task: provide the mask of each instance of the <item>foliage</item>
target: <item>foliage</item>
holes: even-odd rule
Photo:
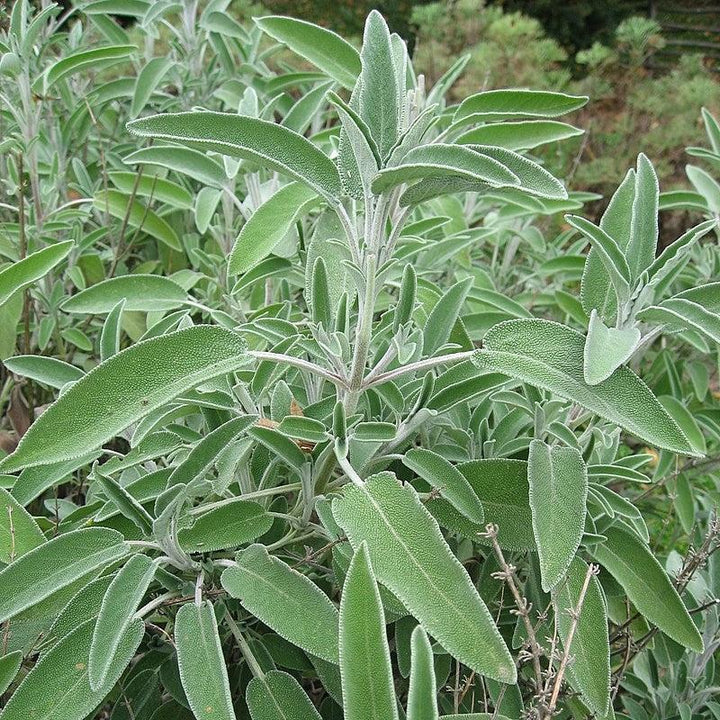
[[[720,333],[718,229],[720,126],[708,110],[702,114],[711,147],[690,147],[689,190],[661,193],[652,160],[640,153],[595,224],[582,206],[598,196],[569,189],[538,160],[538,150],[583,134],[565,116],[581,111],[588,97],[556,91],[472,88],[456,103],[449,93],[473,59],[463,56],[432,85],[412,66],[404,43],[374,10],[367,17],[361,49],[308,21],[269,16],[241,24],[226,3],[85,2],[71,13],[16,0],[0,46],[3,199],[0,205],[0,348],[2,355],[3,456],[0,460],[0,720],[109,718],[360,720],[466,718],[714,717],[717,670],[720,525],[715,513],[720,432],[716,362]],[[661,248],[658,212],[690,207],[704,217]],[[108,13],[134,17],[135,29],[126,32]]]

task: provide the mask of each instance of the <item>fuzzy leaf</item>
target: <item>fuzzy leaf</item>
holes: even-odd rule
[[[228,156],[251,160],[307,184],[332,202],[337,202],[342,190],[339,175],[334,163],[314,145],[302,136],[275,123],[246,116],[206,111],[157,115],[133,121],[127,127],[135,135],[171,140],[187,146],[217,152]]]
[[[283,187],[260,206],[243,227],[233,247],[228,262],[228,274],[235,275],[243,273],[268,256],[298,220],[319,201],[317,193],[302,183],[291,183]]]
[[[87,314],[108,314],[121,300],[125,300],[125,310],[147,312],[173,309],[183,304],[187,297],[185,290],[169,278],[153,275],[132,274],[109,279],[96,284],[67,299],[61,306],[65,312]]]
[[[12,593],[5,593],[0,600],[0,623],[46,598],[56,591],[67,586],[93,570],[109,565],[127,554],[128,548],[119,532],[105,528],[86,528],[60,535],[28,552],[0,571],[0,586],[13,588]]]
[[[16,651],[0,657],[0,695],[4,694],[15,678],[21,666],[23,658],[22,651]]]
[[[559,583],[578,549],[584,530],[588,487],[587,472],[580,452],[574,448],[548,445],[538,439],[530,444],[528,467],[529,497],[533,528],[539,555],[542,586],[547,593]]]
[[[637,347],[641,337],[640,330],[634,326],[621,329],[606,327],[594,308],[590,317],[587,336],[585,341],[583,373],[585,382],[589,385],[596,385],[608,379],[616,369],[628,361]]]
[[[89,655],[88,676],[90,686],[94,691],[102,688],[106,682],[123,639],[133,623],[133,616],[155,574],[158,565],[145,555],[135,554],[119,571],[106,591],[94,629]]]
[[[527,117],[553,118],[579,109],[587,103],[588,98],[583,96],[574,96],[556,92],[515,89],[504,89],[480,92],[465,99],[460,105],[455,114],[454,120],[456,124],[463,124]]]
[[[131,228],[138,229],[163,243],[173,250],[181,252],[182,247],[175,231],[162,217],[138,200],[114,190],[96,192],[93,202],[95,208],[102,212],[107,212],[113,217],[122,220],[127,216],[127,225]]]
[[[471,521],[481,525],[485,522],[483,506],[464,475],[453,465],[442,456],[429,450],[418,448],[407,451],[402,460],[405,465],[435,488],[440,491],[440,496],[448,501],[456,509]]]
[[[316,656],[333,663],[338,663],[338,610],[328,597],[308,578],[290,567],[280,559],[270,556],[263,545],[252,545],[241,553],[237,561],[237,566],[228,568],[223,572],[221,580],[223,586],[231,596],[239,598],[245,608],[280,635],[299,647]]]
[[[479,369],[499,371],[573,401],[658,447],[685,454],[694,454],[692,447],[680,429],[658,402],[645,383],[626,367],[621,367],[607,380],[592,387],[585,382],[583,372],[584,338],[579,333],[555,322],[537,319],[517,319],[503,322],[493,327],[484,338],[484,349],[475,352],[474,361]]]
[[[603,530],[606,541],[591,548],[595,559],[603,565],[624,589],[629,599],[646,619],[678,643],[698,653],[703,652],[703,640],[678,594],[664,570],[650,550],[633,532],[617,524]]]
[[[570,653],[573,659],[567,669],[567,677],[574,689],[581,693],[588,706],[600,716],[604,716],[608,708],[610,697],[610,648],[606,602],[598,578],[591,576],[570,648]],[[568,612],[576,609],[588,567],[580,558],[575,558],[568,569],[566,580],[559,588],[554,602],[557,621],[558,633],[565,647],[572,623],[572,618]]]
[[[0,563],[9,564],[14,560],[24,555],[28,552],[45,543],[45,537],[33,518],[7,490],[0,488]]]
[[[437,689],[432,647],[425,631],[418,624],[413,631],[411,637],[411,668],[407,707],[407,720],[438,720],[437,697]]]
[[[340,611],[340,663],[344,714],[345,720],[397,720],[398,716],[393,681],[392,667],[386,633],[384,612],[366,544],[362,542],[356,550],[344,582]]]
[[[245,363],[245,343],[238,335],[218,327],[197,326],[138,343],[119,353],[95,368],[76,383],[39,417],[21,441],[15,452],[0,462],[0,471],[14,471],[25,467],[69,460],[93,450],[142,417],[165,404],[182,393],[208,379],[234,371]]]
[[[401,486],[392,473],[382,473],[368,479],[362,488],[354,485],[346,486],[343,497],[333,501],[333,513],[339,525],[344,529],[355,549],[366,540],[375,572],[379,581],[395,594],[431,635],[439,641],[448,652],[479,673],[504,682],[515,683],[515,666],[488,610],[463,567],[450,550],[435,521],[422,504],[412,486]]]
[[[182,529],[178,533],[178,541],[183,550],[188,553],[202,553],[225,549],[234,548],[252,541],[266,533],[272,525],[272,517],[268,515],[262,505],[251,501],[236,499],[199,515],[191,527]]]
[[[246,692],[246,700],[252,720],[322,720],[320,715],[296,679],[288,673],[272,669],[261,677],[255,677],[249,682]]]
[[[362,68],[359,54],[349,43],[335,33],[312,23],[290,17],[274,16],[267,16],[254,19],[262,30],[272,37],[288,46],[292,50],[348,89],[353,88]]]
[[[85,373],[80,369],[56,358],[34,355],[20,355],[5,359],[2,363],[13,373],[35,380],[58,389],[62,388],[66,383],[76,381],[82,378]]]
[[[145,164],[173,170],[210,186],[221,187],[225,184],[227,178],[223,166],[216,159],[209,157],[204,153],[194,149],[168,145],[155,145],[138,150],[122,159],[127,164]],[[127,192],[133,190],[131,186]]]
[[[532,120],[526,121],[486,124],[468,131],[457,139],[458,144],[478,144],[495,146],[515,151],[533,149],[542,145],[581,135],[584,131],[565,123],[549,120]]]
[[[30,255],[25,258],[14,263],[0,271],[0,306],[7,302],[18,290],[22,290],[43,277],[69,254],[74,245],[74,241],[68,241],[49,246]]]
[[[189,704],[197,720],[235,720],[227,671],[218,632],[218,628],[213,606],[210,602],[206,601],[199,605],[186,604],[181,607],[176,616],[174,633],[181,681]]]
[[[126,631],[121,639],[105,683],[94,691],[89,684],[87,663],[93,632],[94,620],[88,620],[59,641],[56,645],[43,655],[6,704],[1,716],[5,720],[81,720],[93,712],[117,682],[124,670],[133,658],[144,633],[144,622],[137,618]]]

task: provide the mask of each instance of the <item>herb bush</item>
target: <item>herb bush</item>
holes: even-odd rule
[[[720,125],[704,113],[711,148],[690,148],[700,164],[687,167],[691,189],[661,194],[651,160],[640,154],[595,224],[582,215],[587,193],[571,192],[535,160],[534,149],[582,132],[559,118],[583,108],[587,97],[533,90],[481,90],[452,105],[445,97],[469,59],[463,57],[431,88],[413,69],[404,44],[376,11],[369,14],[360,52],[336,34],[302,21],[268,15],[244,26],[225,13],[226,4],[93,1],[67,11],[16,0],[2,39],[3,186],[0,282],[0,336],[4,456],[0,463],[0,686],[3,720],[217,718],[366,720],[456,718],[716,717],[719,567],[716,470],[720,422],[715,362],[720,335],[718,252]],[[706,216],[658,254],[658,211],[687,207]],[[565,215],[568,230],[547,236],[542,219]],[[135,28],[125,30],[106,13],[130,15]]]

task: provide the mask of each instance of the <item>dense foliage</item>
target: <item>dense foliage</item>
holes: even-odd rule
[[[708,142],[691,148],[684,189],[661,193],[653,161],[640,152],[593,223],[583,205],[600,197],[567,189],[559,146],[584,132],[559,117],[584,112],[587,96],[546,90],[486,90],[476,74],[456,85],[473,60],[463,55],[432,85],[415,69],[404,43],[375,11],[367,16],[361,49],[309,22],[271,15],[240,24],[227,10],[229,0],[170,2],[92,0],[69,10],[15,0],[0,46],[3,199],[0,203],[0,355],[2,359],[0,506],[0,720],[78,720],[90,716],[127,720],[319,720],[590,718],[718,718],[720,527],[717,517],[720,416],[717,370],[719,327],[720,124],[709,110],[701,114]],[[659,246],[659,215],[682,211],[694,219],[667,248]],[[124,29],[108,12],[133,21]]]

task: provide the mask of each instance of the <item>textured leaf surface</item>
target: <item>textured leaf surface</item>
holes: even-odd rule
[[[0,694],[4,693],[12,683],[18,672],[22,663],[23,655],[21,651],[16,651],[0,657]]]
[[[164,219],[140,201],[115,190],[99,191],[94,197],[94,206],[102,212],[107,212],[112,216],[121,220],[127,217],[127,225],[132,228],[138,229],[163,243],[174,250],[182,252],[182,247],[175,231]]]
[[[659,403],[645,383],[627,368],[621,367],[607,380],[591,387],[584,380],[583,367],[584,338],[579,333],[555,322],[536,319],[528,320],[520,319],[503,322],[493,327],[484,338],[485,349],[475,352],[474,361],[481,370],[495,370],[550,391],[579,404],[658,447],[686,454],[695,453],[680,429]]]
[[[282,240],[298,219],[318,201],[317,193],[302,183],[290,183],[279,190],[257,209],[242,229],[231,252],[228,262],[228,273],[233,275],[245,272],[270,254],[277,244]]]
[[[246,699],[252,720],[320,720],[320,715],[296,679],[287,673],[276,670],[271,670],[262,677],[254,677],[247,686]]]
[[[74,245],[74,241],[66,241],[40,250],[14,263],[0,271],[0,306],[4,304],[14,293],[28,286],[43,277],[69,254]]]
[[[264,546],[254,545],[244,551],[237,560],[237,567],[229,567],[222,573],[221,583],[231,596],[239,598],[245,608],[280,635],[313,655],[334,663],[338,662],[338,610],[328,597],[308,578],[290,567],[280,559],[270,556]]]
[[[340,612],[340,665],[342,681],[343,706],[345,720],[398,720],[391,662],[385,627],[384,612],[366,544],[362,542],[356,550],[344,583]]]
[[[144,633],[144,623],[137,618],[127,630],[121,640],[104,684],[95,691],[89,685],[87,663],[92,637],[94,621],[88,620],[62,639],[42,657],[11,697],[0,716],[4,720],[79,720],[91,714],[113,687],[135,654]]]
[[[437,720],[438,716],[437,703],[437,687],[432,648],[428,636],[419,624],[413,631],[411,637],[411,668],[407,707],[407,720]]]
[[[361,63],[359,54],[348,42],[333,32],[308,22],[293,18],[277,16],[267,16],[254,20],[265,32],[283,43],[348,89],[352,89],[361,71]]]
[[[0,600],[0,623],[46,598],[57,590],[69,585],[82,576],[93,570],[110,564],[127,554],[128,548],[119,532],[105,528],[87,528],[60,535],[30,551],[0,571],[0,586],[13,589],[12,593],[5,593]]]
[[[453,465],[440,455],[429,450],[417,448],[407,452],[402,460],[405,465],[439,491],[444,498],[466,517],[473,522],[482,525],[485,518],[483,506],[464,475]]]
[[[13,373],[41,382],[57,389],[61,388],[68,382],[73,382],[82,378],[85,373],[78,368],[56,358],[31,355],[22,355],[8,358],[2,362]]]
[[[356,549],[365,540],[377,578],[398,597],[429,633],[459,660],[478,672],[503,682],[515,682],[515,666],[488,610],[463,567],[447,546],[436,522],[424,507],[413,489],[398,482],[392,473],[384,473],[370,477],[363,487],[346,486],[343,497],[333,502],[333,514]]]
[[[267,532],[272,525],[272,517],[268,515],[262,505],[254,502],[237,499],[201,514],[190,528],[181,529],[178,533],[178,543],[187,553],[200,553],[237,547],[250,542]]]
[[[553,118],[577,110],[585,105],[589,98],[582,96],[574,96],[556,92],[515,89],[505,89],[481,92],[466,98],[455,113],[455,122],[460,121],[464,124],[472,122],[509,119],[523,117],[536,117]]]
[[[151,411],[160,407],[185,391],[206,380],[235,370],[245,362],[245,343],[238,335],[218,327],[198,326],[141,342],[117,354],[88,373],[42,414],[23,438],[15,452],[0,463],[0,470],[7,472],[30,466],[70,460],[94,449]]]
[[[641,337],[640,330],[635,326],[620,329],[606,327],[594,308],[590,318],[584,349],[584,380],[589,385],[596,385],[608,379],[616,369],[628,361],[637,347]]]
[[[687,610],[664,570],[646,545],[631,531],[616,525],[602,531],[607,541],[594,546],[592,550],[594,556],[622,586],[630,600],[647,619],[675,641],[696,652],[703,652],[703,641]]]
[[[274,123],[245,116],[205,111],[155,115],[128,123],[128,129],[138,136],[160,138],[234,157],[253,160],[264,166],[306,183],[328,199],[337,201],[341,193],[340,178],[334,163],[315,146],[299,134]]]
[[[583,134],[583,130],[561,122],[546,120],[532,120],[526,121],[487,124],[469,131],[458,138],[457,142],[463,144],[474,144],[491,145],[517,151],[535,148],[548,143],[554,142]]]
[[[483,542],[478,533],[485,533],[485,523],[491,523],[498,526],[498,541],[502,548],[513,550],[535,550],[536,546],[533,534],[527,475],[527,462],[519,460],[499,459],[487,459],[467,462],[459,465],[458,469],[468,481],[473,491],[483,504],[485,519],[483,524],[473,523],[459,512],[447,501],[440,498],[429,500],[426,506],[442,525],[471,539]]]
[[[195,149],[169,145],[155,145],[135,151],[122,160],[127,164],[147,164],[169,169],[187,176],[212,187],[222,187],[227,180],[224,168],[218,161]]]
[[[572,686],[580,693],[593,711],[602,716],[607,712],[610,696],[610,651],[606,603],[599,581],[592,575],[588,586],[575,632],[570,647],[570,653],[573,659],[567,669],[567,676]],[[555,599],[558,633],[565,646],[572,624],[572,617],[567,611],[573,611],[577,606],[588,568],[581,559],[575,558],[568,569],[566,580],[559,588]]]
[[[539,440],[534,440],[530,445],[528,465],[529,499],[532,514],[533,528],[539,555],[543,590],[547,592],[560,581],[578,549],[585,525],[586,503],[588,487],[587,472],[580,452],[574,448],[557,446],[552,447]]]
[[[62,304],[62,309],[66,312],[88,314],[107,314],[122,300],[126,300],[124,309],[128,311],[159,311],[172,309],[182,305],[188,295],[182,287],[167,277],[137,274],[112,278],[96,284],[71,297]]]
[[[88,670],[89,683],[93,690],[101,688],[105,683],[123,639],[133,622],[133,616],[148,587],[154,576],[157,566],[151,559],[144,555],[136,554],[119,571],[108,588],[103,600],[94,629],[89,655]]]
[[[188,702],[197,720],[235,720],[227,671],[219,636],[216,618],[212,604],[206,601],[199,605],[191,604],[184,604],[177,613],[174,633],[181,680]]]
[[[45,537],[33,518],[7,490],[0,488],[0,562],[7,564],[46,542]]]

